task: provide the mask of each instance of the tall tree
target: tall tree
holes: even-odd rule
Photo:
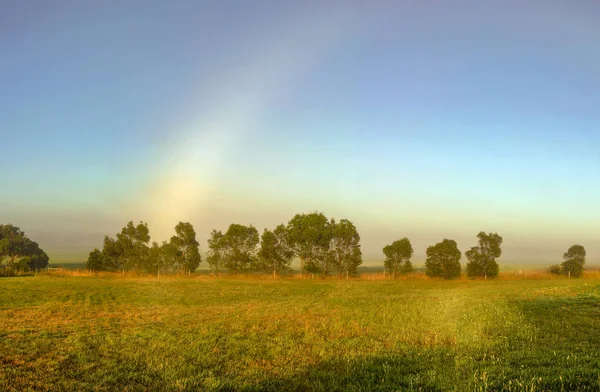
[[[357,268],[362,262],[362,255],[360,243],[360,237],[353,223],[349,220],[343,219],[338,223],[332,218],[330,225],[331,231],[331,240],[328,255],[332,265],[337,269],[338,277],[341,277],[344,273],[348,273],[352,275],[356,274]]]
[[[286,227],[283,224],[276,227],[273,231],[265,229],[261,237],[260,249],[257,256],[257,270],[266,273],[284,273],[290,271],[290,266],[294,256],[294,252],[289,246],[287,238],[288,236]]]
[[[213,230],[208,240],[208,251],[207,262],[211,268],[214,273],[219,273],[222,268],[224,268],[225,263],[226,247],[225,239],[223,234],[221,231]]]
[[[501,245],[503,241],[502,237],[496,233],[490,233],[480,232],[477,236],[479,240],[479,246],[473,247],[468,251],[464,253],[468,260],[466,268],[468,277],[496,277],[499,272],[499,267],[496,259],[502,255]]]
[[[297,214],[287,223],[289,243],[295,254],[301,260],[301,273],[308,271],[319,271],[326,262],[328,252],[331,238],[331,233],[329,221],[322,213],[315,212],[307,214]]]
[[[124,253],[120,243],[118,243],[115,239],[105,235],[103,242],[102,255],[101,261],[102,271],[114,271],[122,269],[124,266]]]
[[[568,250],[563,256],[564,261],[561,265],[562,271],[565,275],[569,275],[573,277],[580,277],[583,272],[583,267],[585,263],[586,253],[585,248],[581,245],[572,245]]]
[[[427,275],[433,277],[439,277],[449,279],[460,277],[461,269],[460,260],[462,255],[460,250],[458,249],[457,244],[454,240],[444,239],[443,241],[427,248],[426,253],[427,257],[425,265]]]
[[[177,250],[177,263],[181,271],[188,271],[192,272],[196,270],[201,262],[201,256],[199,252],[199,244],[197,240],[195,231],[191,223],[187,222],[179,222],[175,228],[176,236],[173,236],[170,241],[170,245]]]
[[[247,226],[238,224],[231,224],[224,236],[225,254],[224,263],[229,272],[238,273],[244,273],[248,271],[256,254],[256,249],[260,240],[258,230],[251,225]]]
[[[148,223],[140,222],[136,227],[131,220],[121,231],[121,233],[117,234],[117,239],[116,241],[122,253],[121,253],[125,268],[144,270],[145,268],[145,263],[148,262],[149,248],[148,246],[150,239]]]
[[[388,245],[383,248],[383,252],[386,257],[384,262],[385,268],[392,273],[395,278],[399,273],[403,274],[412,272],[413,267],[410,260],[413,254],[413,249],[409,239],[405,237],[399,240],[395,241],[390,245]]]

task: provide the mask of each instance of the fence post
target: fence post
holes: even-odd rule
[[[350,279],[349,278],[349,271],[346,271],[346,280]]]

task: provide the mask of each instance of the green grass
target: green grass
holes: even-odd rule
[[[504,280],[442,282],[425,280],[384,281],[254,280],[195,278],[162,278],[69,277],[43,276],[0,279],[0,390],[270,390],[323,391],[346,390],[482,390],[532,391],[553,390],[600,390],[600,279]]]

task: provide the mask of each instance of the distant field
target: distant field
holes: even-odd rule
[[[600,275],[595,272],[582,279],[543,279],[542,275],[526,279],[441,282],[423,279],[401,280],[329,280],[212,278],[205,276],[170,278],[147,278],[46,275],[0,278],[0,390],[273,390],[320,391],[343,390],[600,390]]]

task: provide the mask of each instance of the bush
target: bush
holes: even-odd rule
[[[562,274],[562,270],[560,265],[556,264],[549,267],[548,270],[549,273],[555,275],[560,275]]]
[[[0,277],[11,277],[16,275],[14,269],[6,267],[2,268],[4,267],[0,266]]]

